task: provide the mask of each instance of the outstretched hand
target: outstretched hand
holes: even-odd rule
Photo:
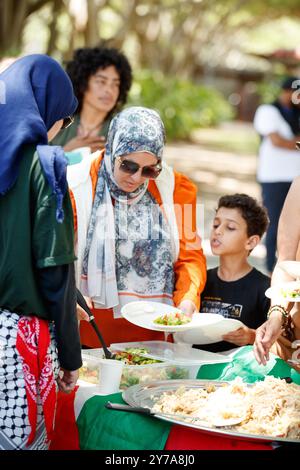
[[[246,325],[228,333],[222,337],[223,340],[234,344],[238,346],[242,346],[250,344],[253,344],[255,339],[255,330],[252,329],[247,327]]]
[[[177,307],[179,309],[186,315],[191,317],[193,314],[197,312],[197,309],[194,303],[190,300],[186,299],[187,300],[183,300]]]
[[[72,151],[78,148],[85,147],[90,147],[92,153],[98,150],[102,150],[105,146],[106,140],[105,142],[105,137],[102,137],[97,136],[93,137],[76,137],[72,139],[64,146],[64,151],[68,152]]]
[[[269,359],[269,353],[270,349],[273,344],[281,334],[282,326],[282,319],[281,315],[275,315],[275,311],[267,321],[260,326],[256,331],[256,337],[254,345],[254,355],[258,363],[265,365]]]

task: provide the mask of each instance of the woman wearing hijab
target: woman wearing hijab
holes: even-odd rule
[[[45,55],[31,55],[16,61],[0,75],[1,86],[6,92],[0,106],[0,271],[0,358],[1,362],[0,379],[0,449],[47,449],[51,436],[56,404],[56,380],[61,391],[70,392],[75,386],[81,361],[80,345],[76,314],[76,297],[74,271],[73,232],[72,209],[67,189],[66,176],[66,160],[61,148],[47,144],[64,125],[68,124],[77,104],[69,78],[57,62]]]
[[[165,134],[163,124],[158,114],[150,109],[139,107],[130,107],[118,114],[111,122],[106,148],[91,165],[90,178],[85,187],[73,188],[73,207],[77,232],[77,282],[84,295],[90,297],[93,303],[95,320],[108,343],[157,339],[163,339],[162,334],[137,327],[121,318],[120,311],[122,306],[132,301],[149,300],[174,305],[190,315],[199,309],[200,297],[206,278],[206,263],[196,231],[196,187],[184,176],[175,172],[162,161]],[[88,322],[81,322],[80,332],[82,344],[89,347],[100,347],[97,338]]]

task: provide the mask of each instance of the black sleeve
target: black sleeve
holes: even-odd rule
[[[253,284],[253,294],[255,287],[257,289],[256,294],[256,298],[255,307],[253,310],[253,314],[252,319],[251,328],[256,329],[262,325],[267,319],[267,315],[269,310],[270,304],[270,300],[265,294],[266,290],[270,287],[270,278],[263,274],[258,272],[258,274],[255,279],[252,280]],[[251,298],[251,287],[249,284],[248,294]]]
[[[59,266],[38,269],[38,280],[39,286],[48,314],[48,319],[54,321],[55,327],[59,361],[62,368],[71,371],[76,370],[82,366],[81,351],[78,323],[76,313],[76,293],[74,267],[73,263]]]
[[[264,319],[262,323],[267,320],[267,316],[270,306],[271,301],[270,300],[267,296],[266,298],[265,292],[270,286],[270,280],[266,280],[264,285],[262,285],[262,288],[260,294],[260,306],[262,314]]]

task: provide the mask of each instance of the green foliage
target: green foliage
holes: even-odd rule
[[[262,83],[258,84],[257,91],[260,97],[262,103],[271,103],[277,99],[281,91],[281,85],[282,81],[289,75],[284,75],[285,76],[279,76],[270,78],[268,81],[260,82]],[[290,74],[290,75],[294,75],[295,74]]]
[[[265,81],[259,84],[257,88],[257,91],[260,97],[261,103],[272,103],[277,98],[280,91],[280,87],[279,83],[273,80],[271,80],[267,82]]]
[[[221,120],[227,120],[233,118],[233,111],[230,105],[219,92],[202,85],[198,85],[190,81],[181,79],[174,77],[168,77],[159,72],[151,72],[146,69],[135,74],[135,81],[130,96],[130,105],[139,105],[156,109],[159,113],[165,125],[166,129],[167,138],[171,140],[176,139],[188,139],[194,129],[201,127],[206,127],[218,124]]]

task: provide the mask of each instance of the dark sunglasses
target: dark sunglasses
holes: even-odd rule
[[[152,179],[156,179],[162,171],[162,167],[161,163],[157,163],[156,165],[142,167],[135,162],[129,160],[123,159],[121,158],[123,157],[116,157],[116,158],[120,163],[120,170],[127,174],[132,175],[136,173],[141,169],[142,169],[141,175],[146,178]]]
[[[69,126],[73,124],[74,120],[73,116],[69,116],[63,119],[63,123],[61,129],[61,130],[64,129],[68,128]]]

